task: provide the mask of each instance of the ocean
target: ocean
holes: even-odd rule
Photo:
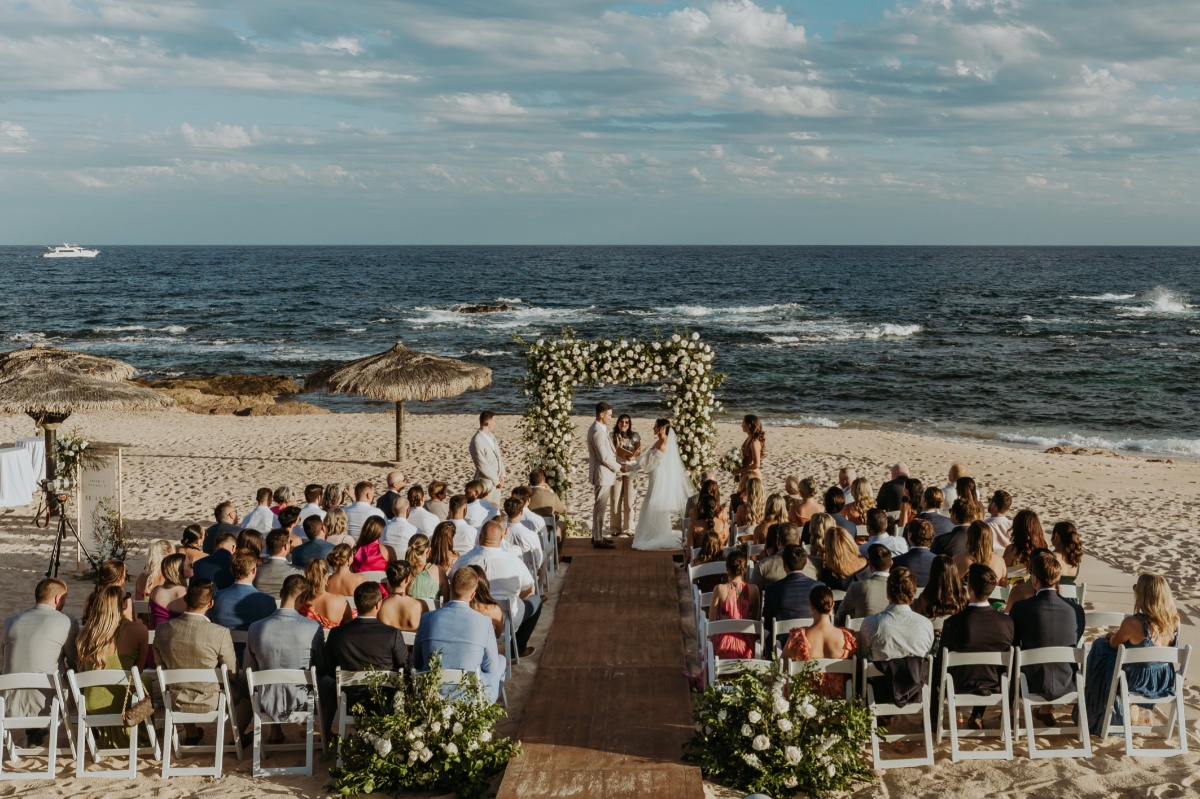
[[[1200,268],[1200,248],[789,247],[103,247],[95,260],[43,260],[37,247],[0,247],[0,339],[13,347],[36,341],[125,359],[149,377],[242,372],[301,376],[331,362],[380,352],[399,340],[413,348],[483,363],[495,369],[492,388],[446,401],[409,404],[412,412],[521,411],[524,363],[516,337],[532,340],[569,328],[586,337],[640,337],[694,330],[717,349],[717,368],[729,377],[719,393],[732,419],[751,411],[776,424],[882,428],[1046,446],[1063,443],[1166,455],[1200,455]],[[647,386],[594,392],[623,410],[652,415],[661,397]],[[390,409],[390,404],[314,394],[304,399],[341,411]],[[469,315],[455,309],[477,303],[508,303],[512,312]]]

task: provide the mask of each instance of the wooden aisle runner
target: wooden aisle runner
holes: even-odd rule
[[[703,788],[699,769],[681,762],[682,747],[692,734],[691,699],[683,672],[685,661],[674,566],[669,553],[639,553],[628,548],[630,539],[620,539],[616,551],[594,550],[587,539],[569,541],[563,555],[572,559],[518,736],[525,753],[509,765],[496,799],[656,797],[667,799],[702,799]]]

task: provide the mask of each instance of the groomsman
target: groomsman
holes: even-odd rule
[[[495,505],[499,505],[506,472],[501,451],[494,437],[495,413],[491,411],[484,411],[479,415],[480,426],[478,431],[472,436],[469,446],[470,455],[475,466],[474,480],[479,480],[485,483],[485,497]]]

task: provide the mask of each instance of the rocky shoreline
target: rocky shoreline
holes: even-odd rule
[[[290,378],[280,375],[256,375],[228,374],[212,376],[189,376],[156,380],[139,378],[129,382],[156,390],[174,399],[178,407],[193,413],[208,415],[265,416],[327,414],[330,410],[291,398],[303,392],[302,386]]]

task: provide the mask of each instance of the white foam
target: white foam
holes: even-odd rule
[[[1034,318],[1030,315],[1027,314],[1020,317],[1018,321],[1025,322],[1033,322]]]
[[[838,423],[826,417],[815,416],[805,416],[801,417],[777,418],[763,418],[765,424],[777,426],[797,426],[818,427],[835,429],[841,427]]]
[[[1136,298],[1137,294],[1127,294],[1105,293],[1098,295],[1071,295],[1070,299],[1091,301],[1112,302],[1124,301]]]
[[[522,304],[523,300],[520,298],[514,298],[498,297],[496,301],[502,304],[509,304],[511,305]]]
[[[93,329],[96,332],[128,332],[145,331],[149,329],[148,327],[141,325],[129,325],[125,326],[105,327],[97,327]]]
[[[345,332],[350,333],[361,333],[366,331],[366,328],[347,328]]]
[[[161,329],[162,331],[173,335],[178,335],[187,332],[190,328],[180,325],[170,325]]]
[[[766,325],[760,324],[746,329],[765,335],[773,343],[783,345],[792,345],[802,343],[815,343],[832,341],[877,340],[885,338],[902,338],[915,335],[923,331],[923,327],[917,323],[904,325],[888,323],[870,326],[855,325],[841,320],[805,320]]]
[[[470,352],[471,355],[482,357],[493,357],[511,355],[512,353],[508,351],[498,350],[476,349]]]
[[[46,340],[46,334],[39,332],[33,331],[31,332],[20,332],[10,335],[9,340],[16,342],[40,342]]]
[[[801,340],[798,336],[784,335],[768,335],[767,337],[771,342],[782,344],[797,343]]]
[[[1200,456],[1200,439],[1169,438],[1163,439],[1137,439],[1125,438],[1112,440],[1097,436],[1082,436],[1071,432],[1061,436],[1043,436],[1001,433],[996,436],[998,440],[1012,443],[1029,444],[1044,448],[1061,445],[1080,447],[1091,447],[1117,451],[1194,456]]]
[[[465,313],[455,310],[425,306],[418,306],[412,309],[418,314],[410,318],[411,324],[417,327],[430,326],[450,326],[472,328],[478,327],[499,330],[529,327],[541,323],[559,320],[579,320],[589,316],[594,307],[582,308],[544,308],[533,306],[525,306],[507,311],[484,313]]]
[[[1188,334],[1200,336],[1200,329],[1196,329],[1194,328],[1188,330]],[[41,334],[36,334],[39,335]]]
[[[923,331],[923,327],[919,324],[897,325],[898,324],[884,323],[886,324],[871,328],[865,333],[864,338],[873,339],[889,337],[906,337],[918,334]]]
[[[1158,286],[1145,295],[1143,304],[1131,306],[1125,315],[1142,316],[1174,315],[1191,314],[1194,310],[1194,306],[1188,304],[1187,299],[1184,295],[1161,286]]]

